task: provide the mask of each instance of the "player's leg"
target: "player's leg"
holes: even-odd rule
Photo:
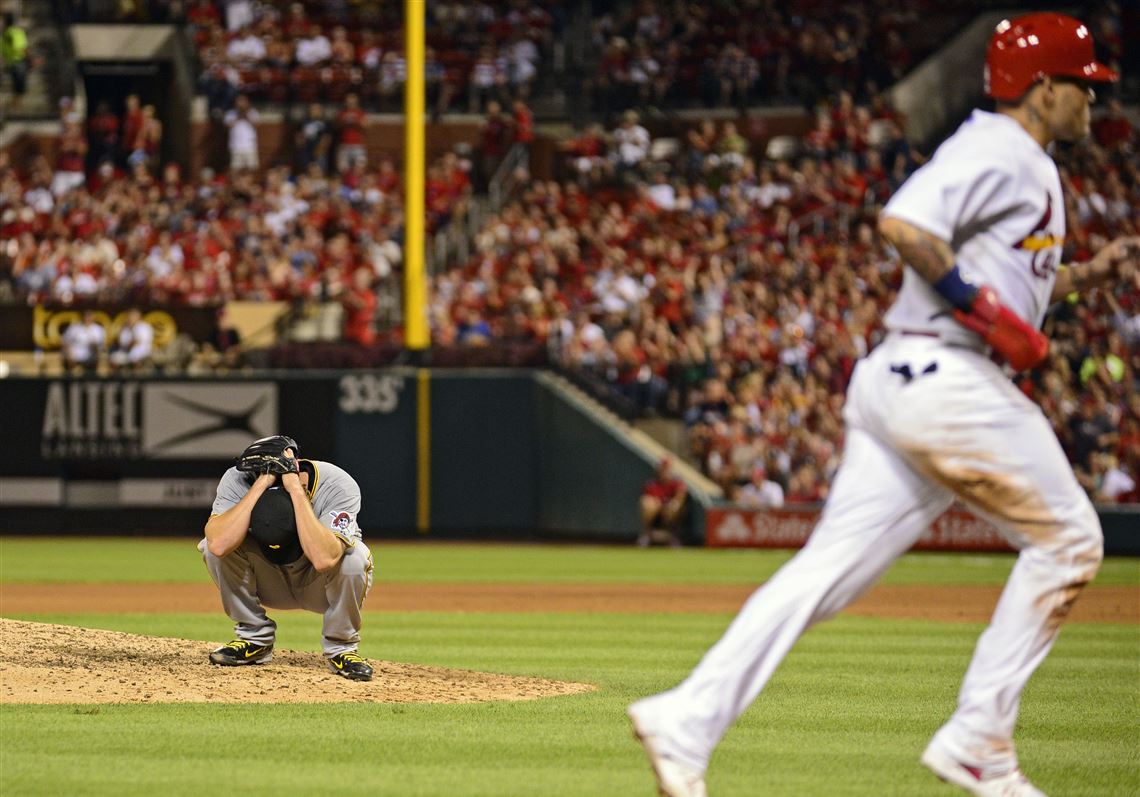
[[[326,657],[357,650],[362,622],[361,610],[364,599],[372,584],[373,558],[369,548],[360,540],[346,550],[337,566],[322,574],[313,569],[306,575],[304,589],[298,596],[302,608],[323,614],[323,650]]]
[[[652,734],[659,753],[702,773],[716,744],[733,721],[751,704],[798,638],[811,625],[834,615],[868,589],[950,503],[950,493],[918,476],[901,458],[864,430],[850,427],[843,461],[822,517],[806,546],[749,598],[720,641],[711,648],[686,680],[672,690],[635,703],[629,712],[640,735]]]
[[[931,748],[946,752],[987,775],[1002,775],[1018,766],[1012,738],[1023,687],[1052,647],[1062,622],[1083,587],[1095,576],[1102,558],[1102,533],[1096,512],[1075,477],[1044,415],[1011,387],[1009,395],[978,393],[979,411],[986,411],[987,422],[971,434],[976,456],[958,455],[935,463],[947,484],[957,483],[962,498],[1001,529],[1011,543],[1020,553],[988,627],[980,638],[963,683],[956,712],[936,736]]]
[[[662,503],[657,497],[643,494],[640,498],[640,515],[642,530],[637,540],[639,547],[648,547],[652,541],[652,533],[662,509]]]
[[[209,551],[203,538],[198,546],[210,574],[219,589],[224,612],[235,622],[235,637],[263,646],[270,646],[274,643],[276,624],[267,616],[258,594],[260,585],[255,575],[250,549],[245,542],[225,557],[217,557]]]

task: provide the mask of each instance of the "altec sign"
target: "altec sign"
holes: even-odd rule
[[[40,455],[45,459],[228,459],[253,439],[277,432],[277,388],[273,382],[246,382],[227,384],[207,384],[191,382],[55,381],[47,385],[40,428]]]
[[[727,508],[708,509],[706,516],[706,547],[722,547],[798,548],[803,546],[819,518],[819,509],[814,506],[794,509],[758,510]],[[918,550],[970,551],[1008,551],[1013,550],[993,525],[969,512],[958,508],[952,508],[939,517],[923,534],[912,548]]]

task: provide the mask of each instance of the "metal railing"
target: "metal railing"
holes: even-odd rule
[[[522,182],[519,178],[520,166],[525,174],[529,174],[529,148],[522,144],[516,143],[508,151],[489,181],[488,186],[488,196],[492,212],[498,212],[501,208],[504,201]]]

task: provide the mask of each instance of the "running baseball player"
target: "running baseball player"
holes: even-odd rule
[[[305,609],[323,614],[323,651],[331,672],[351,680],[371,681],[373,668],[356,653],[360,636],[362,603],[372,583],[373,559],[356,522],[362,498],[356,481],[346,472],[332,463],[297,458],[298,446],[290,437],[278,435],[254,441],[222,477],[199,550],[220,592],[224,610],[235,623],[235,639],[209,654],[211,664],[226,666],[261,664],[271,659],[277,623],[268,618],[264,607]]]
[[[862,594],[957,497],[994,523],[1020,552],[988,629],[982,634],[962,685],[956,711],[930,742],[920,760],[939,777],[981,797],[1042,797],[1020,772],[1012,736],[1024,684],[1048,652],[1075,598],[1096,573],[1102,558],[1102,535],[1096,513],[1077,481],[1043,413],[1015,388],[991,354],[1022,370],[1042,361],[1048,345],[1038,328],[1049,305],[1072,292],[1130,277],[1140,258],[1140,238],[1117,239],[1086,263],[1061,267],[1065,208],[1058,171],[1046,150],[1052,141],[1073,141],[1088,135],[1092,82],[1115,81],[1118,75],[1095,60],[1092,36],[1078,19],[1044,12],[1001,22],[988,43],[985,92],[997,102],[995,113],[976,111],[900,189],[883,211],[879,229],[907,263],[903,285],[885,320],[889,335],[856,369],[847,395],[845,456],[819,523],[804,549],[750,597],[724,635],[678,687],[632,704],[628,713],[655,773],[661,793],[670,797],[703,797],[709,756],[727,729],[757,696],[791,647],[807,628],[834,615]]]

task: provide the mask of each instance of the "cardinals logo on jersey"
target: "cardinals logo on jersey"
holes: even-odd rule
[[[1030,253],[1030,266],[1034,275],[1043,280],[1055,272],[1061,256],[1061,248],[1064,243],[1064,236],[1055,235],[1050,229],[1053,213],[1051,196],[1046,192],[1046,205],[1044,213],[1027,237],[1013,247]]]

